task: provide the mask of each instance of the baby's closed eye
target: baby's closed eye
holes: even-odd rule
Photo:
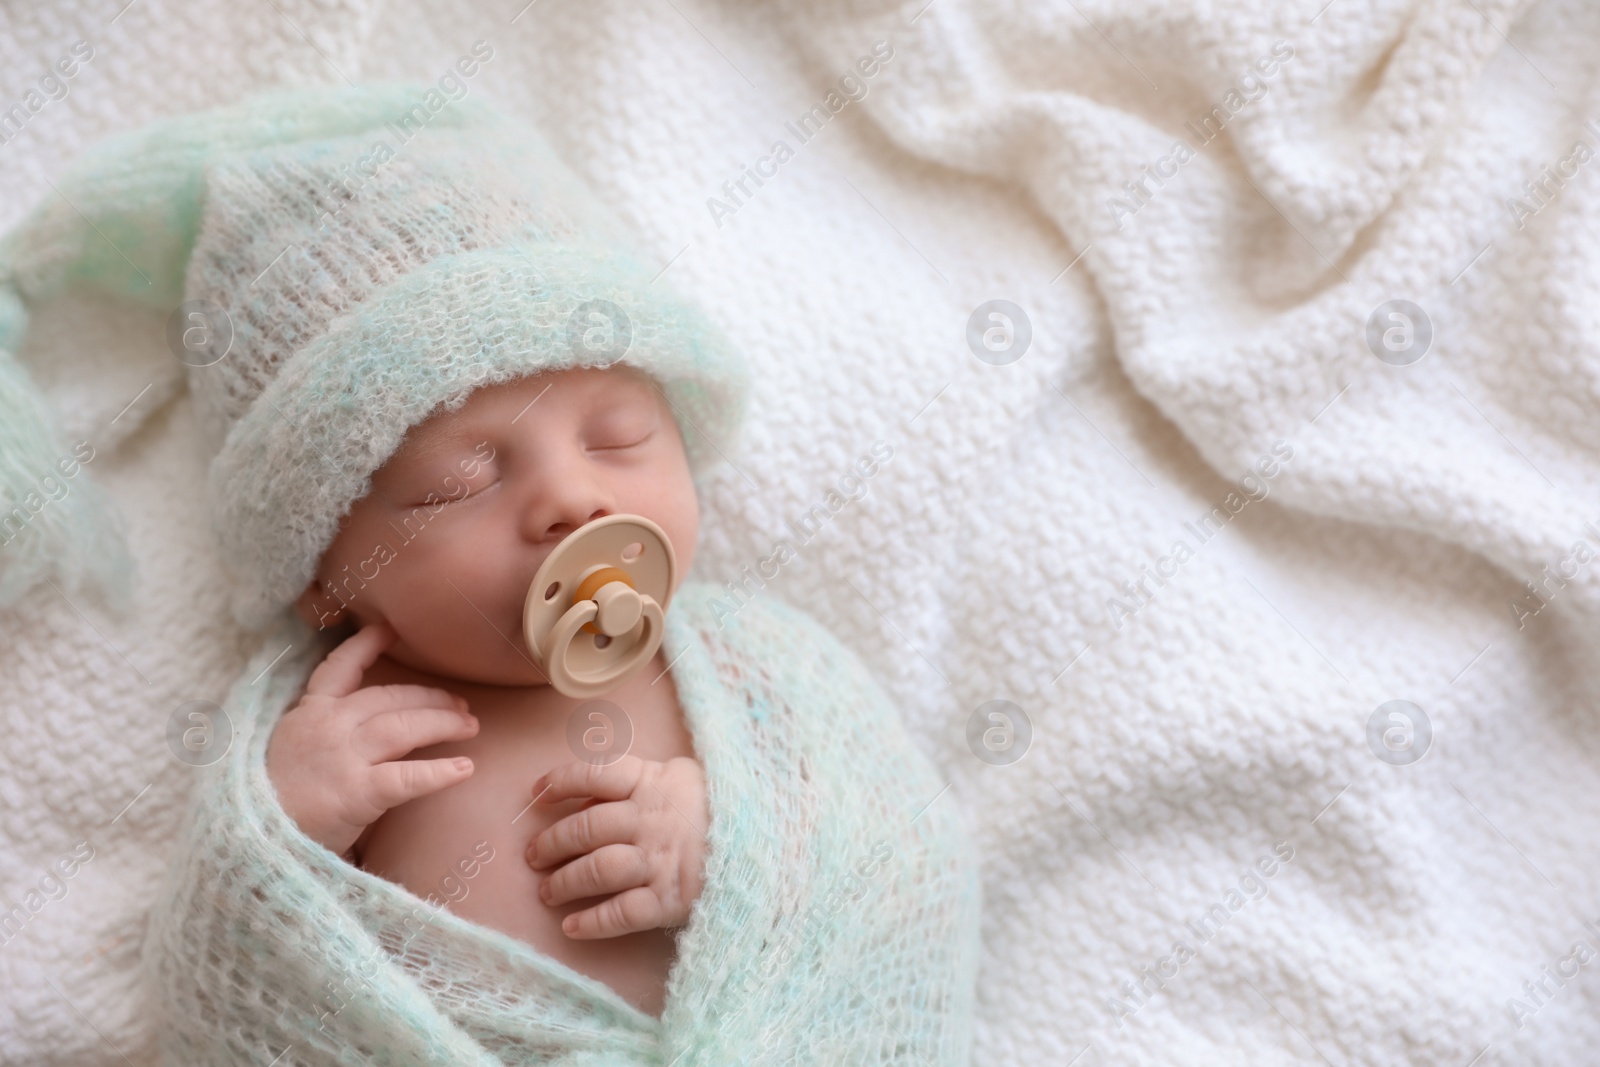
[[[395,499],[410,507],[446,505],[459,502],[485,490],[500,481],[499,463],[494,462],[495,450],[485,441],[474,454],[446,453],[431,461],[419,464],[415,470],[403,471],[390,491]]]
[[[585,446],[592,451],[617,450],[638,447],[650,439],[659,428],[660,420],[659,410],[652,405],[630,404],[611,409],[596,419],[585,431]]]

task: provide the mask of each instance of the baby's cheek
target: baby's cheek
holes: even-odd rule
[[[691,481],[679,486],[673,478],[665,478],[650,486],[646,502],[638,510],[661,526],[671,542],[678,569],[680,583],[692,564],[698,537],[698,503]]]
[[[460,529],[461,523],[446,524],[441,518],[434,525],[413,531],[400,530],[386,541],[393,549],[390,560],[383,565],[383,595],[398,609],[403,607],[420,617],[443,613],[452,614],[462,603],[462,594],[475,599],[483,583],[478,573],[484,566],[485,557],[495,552],[483,537],[474,538],[471,526]]]

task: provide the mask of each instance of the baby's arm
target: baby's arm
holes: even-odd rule
[[[388,623],[368,625],[336,647],[313,672],[298,706],[284,715],[267,743],[267,770],[282,807],[307,836],[357,864],[353,847],[366,828],[391,807],[461,782],[473,774],[472,761],[465,757],[419,760],[400,759],[418,747],[473,737],[479,728],[464,699],[440,689],[413,685],[359,686],[368,668],[399,637]]]
[[[537,802],[550,803],[580,796],[611,802],[592,805],[550,826],[530,843],[526,858],[534,870],[564,864],[542,882],[541,896],[551,906],[598,895],[617,894],[599,904],[566,917],[562,927],[569,937],[581,939],[604,938],[687,923],[692,905],[703,889],[705,855],[708,849],[708,797],[703,769],[697,760],[685,757],[653,762],[630,755],[606,766],[576,761],[555,768],[535,781],[533,791]]]

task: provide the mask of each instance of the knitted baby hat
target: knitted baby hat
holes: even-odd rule
[[[345,516],[411,427],[439,409],[457,410],[475,388],[542,371],[630,363],[651,375],[671,403],[696,478],[731,444],[744,418],[749,373],[741,357],[703,315],[631,256],[620,227],[538,135],[474,99],[448,100],[429,86],[374,86],[270,93],[228,108],[179,117],[100,144],[57,184],[57,192],[0,243],[0,487],[9,510],[60,454],[51,413],[14,359],[31,304],[74,282],[170,312],[167,329],[216,452],[208,478],[214,525],[224,561],[236,578],[230,606],[236,621],[254,630],[266,624],[305,588]],[[105,546],[120,539],[100,497],[81,493],[70,508],[47,509],[0,551],[0,605],[49,574],[89,568],[114,581]]]

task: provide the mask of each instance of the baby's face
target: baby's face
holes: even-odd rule
[[[360,625],[387,620],[400,635],[385,655],[418,670],[483,684],[546,685],[548,680],[531,662],[521,636],[525,595],[539,566],[560,541],[590,520],[618,513],[640,514],[659,525],[673,544],[680,582],[692,564],[698,529],[697,500],[682,440],[670,406],[646,374],[624,364],[604,370],[578,369],[538,375],[477,389],[456,412],[439,412],[411,429],[392,458],[372,477],[373,490],[353,508],[295,607],[311,626],[331,625],[352,615]]]

